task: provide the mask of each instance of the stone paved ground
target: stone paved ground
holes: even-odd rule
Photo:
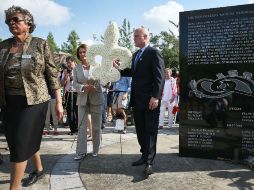
[[[254,173],[244,166],[233,164],[229,162],[204,159],[178,157],[178,135],[176,132],[178,128],[161,131],[158,140],[156,161],[154,167],[155,174],[146,179],[143,174],[144,166],[132,167],[131,163],[140,157],[138,144],[136,138],[125,140],[122,144],[122,155],[119,143],[108,146],[102,148],[99,156],[95,158],[89,157],[83,161],[80,167],[80,175],[85,187],[88,189],[116,189],[120,190],[129,189],[133,189],[137,190],[142,189],[154,189],[177,190],[183,190],[187,189],[192,190],[223,190],[250,189],[254,189]]]
[[[74,136],[67,135],[67,129],[60,128],[61,134],[57,136],[44,136],[41,148],[41,154],[47,176],[34,185],[23,189],[40,190],[65,190],[70,189],[79,190],[89,189],[87,190],[122,189],[143,189],[188,190],[234,190],[238,189],[245,190],[254,190],[254,173],[245,166],[224,161],[181,157],[178,156],[178,127],[168,129],[164,129],[159,131],[156,161],[154,167],[155,174],[154,174],[146,180],[143,175],[143,166],[137,167],[132,167],[131,162],[139,158],[139,149],[134,128],[132,125],[129,129],[127,134],[121,135],[121,145],[120,142],[120,134],[113,132],[113,127],[108,127],[103,131],[102,140],[102,145],[100,153],[97,157],[92,157],[90,153],[83,161],[77,162],[73,160],[76,143],[71,147],[73,142]],[[0,190],[7,190],[9,185],[9,172],[8,151],[5,150],[6,144],[4,136],[0,134],[0,152],[4,154],[4,162],[0,167]],[[30,161],[25,175],[32,170]],[[91,142],[87,150],[91,150]]]

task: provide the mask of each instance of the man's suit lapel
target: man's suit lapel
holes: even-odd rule
[[[139,66],[143,64],[141,64],[143,60],[143,57],[144,59],[148,51],[146,50],[148,50],[150,46],[147,46],[142,54],[139,59],[136,66],[136,68],[134,71],[134,64],[135,58],[137,54],[138,51],[136,52],[135,53],[132,60],[132,71],[134,72],[139,68],[137,67],[141,67]]]

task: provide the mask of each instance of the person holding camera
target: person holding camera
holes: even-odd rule
[[[69,55],[66,59],[67,67],[64,68],[62,77],[60,80],[61,85],[65,87],[65,105],[67,113],[67,119],[70,129],[70,133],[67,134],[72,135],[78,131],[78,115],[76,103],[77,99],[77,93],[74,87],[73,86],[73,69],[75,68],[76,64],[74,58],[70,56]]]

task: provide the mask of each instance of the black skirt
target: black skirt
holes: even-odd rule
[[[45,122],[48,105],[48,102],[43,103],[35,105],[27,105],[27,100],[25,96],[13,95],[6,95],[6,108],[4,111],[4,122],[6,139],[10,150],[10,162],[21,162],[27,160],[35,154],[40,148],[43,130]]]

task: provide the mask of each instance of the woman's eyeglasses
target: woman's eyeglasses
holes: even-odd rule
[[[13,17],[11,18],[6,20],[5,22],[8,26],[11,22],[18,23],[23,21],[25,20],[18,17]]]

